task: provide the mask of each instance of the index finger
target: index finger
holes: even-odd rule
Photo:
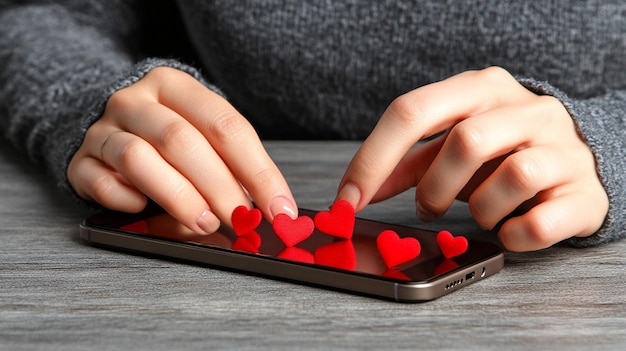
[[[271,221],[278,213],[284,213],[295,219],[297,215],[297,206],[285,179],[266,151],[254,128],[227,100],[207,89],[191,76],[186,76],[178,79],[188,79],[187,84],[162,84],[159,94],[162,103],[187,118],[206,138],[227,166],[253,198],[256,204]],[[226,202],[212,203],[212,207],[220,216],[228,222],[232,210],[240,204]]]
[[[407,93],[395,99],[383,114],[375,128],[359,149],[350,163],[340,184],[337,198],[349,201],[357,211],[366,206],[402,158],[417,141],[450,128],[461,120],[498,106],[522,103],[535,95],[522,86],[504,69],[494,67],[478,71],[468,71],[439,82],[430,84]]]

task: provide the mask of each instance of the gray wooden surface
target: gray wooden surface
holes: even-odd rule
[[[9,146],[0,144],[0,350],[49,349],[65,350],[280,349],[351,349],[576,350],[626,350],[626,241],[589,249],[558,247],[538,252],[519,254],[508,253],[504,270],[493,277],[432,302],[421,304],[400,304],[229,272],[108,251],[88,246],[78,238],[78,223],[87,212],[61,196],[35,168],[15,155]],[[267,147],[287,177],[301,206],[324,210],[333,198],[337,184],[347,163],[357,147],[356,143],[300,142],[268,142]],[[407,194],[367,209],[360,216],[398,223],[419,225],[414,215],[412,194]],[[450,214],[431,227],[460,231],[476,229],[463,204],[456,204]]]

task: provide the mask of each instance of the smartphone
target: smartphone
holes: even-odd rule
[[[244,235],[236,235],[231,228],[223,226],[215,233],[210,235],[193,233],[158,207],[153,207],[135,215],[116,212],[104,212],[87,217],[80,225],[80,236],[89,243],[98,246],[225,269],[353,293],[403,302],[421,302],[435,299],[497,273],[504,265],[503,251],[498,244],[468,238],[467,251],[455,257],[445,258],[436,241],[436,232],[357,218],[354,227],[354,233],[351,239],[343,239],[325,234],[315,229],[311,236],[294,246],[286,247],[274,232],[271,224],[263,220],[256,230]],[[421,250],[418,256],[391,268],[387,267],[379,251],[376,240],[379,234],[387,230],[394,230],[400,238],[413,237],[419,241]],[[299,214],[313,218],[317,212],[301,209]]]

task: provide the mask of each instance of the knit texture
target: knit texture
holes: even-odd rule
[[[518,76],[526,87],[540,94],[551,94],[563,102],[596,157],[600,176],[610,198],[610,212],[602,229],[590,238],[569,240],[575,245],[588,246],[625,236],[625,201],[626,139],[625,135],[626,87],[626,5],[622,0],[556,1],[478,1],[462,0],[410,2],[390,0],[298,1],[269,0],[250,2],[192,0],[179,1],[147,0],[122,1],[70,0],[31,2],[0,0],[0,116],[4,136],[43,168],[62,189],[75,196],[66,178],[67,165],[91,124],[99,118],[108,99],[116,91],[134,83],[156,66],[180,68],[222,94],[250,120],[263,138],[365,139],[389,103],[400,94],[463,71],[497,65]]]

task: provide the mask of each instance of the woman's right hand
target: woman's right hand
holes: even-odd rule
[[[184,225],[197,232],[214,233],[222,222],[231,227],[231,215],[236,206],[243,205],[252,208],[251,197],[270,222],[278,213],[286,213],[293,218],[297,218],[297,206],[285,179],[267,153],[250,123],[223,98],[207,88],[187,73],[169,67],[160,67],[154,69],[136,83],[113,94],[107,104],[103,116],[89,128],[82,144],[70,162],[67,176],[78,195],[88,200],[93,200],[110,209],[126,212],[138,212],[146,206],[149,197]]]

